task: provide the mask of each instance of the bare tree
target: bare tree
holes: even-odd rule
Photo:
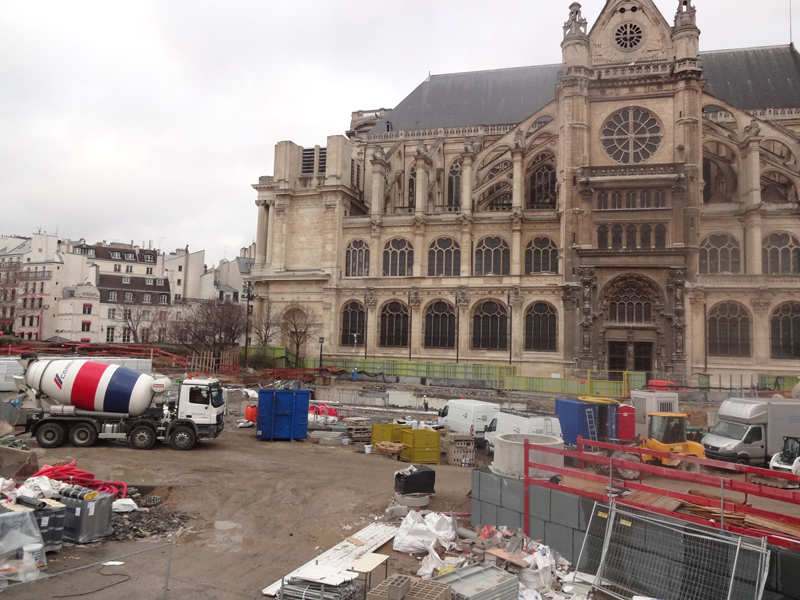
[[[109,312],[109,318],[113,321],[114,325],[120,327],[123,332],[123,342],[142,343],[151,343],[157,340],[162,341],[164,336],[158,332],[166,330],[169,318],[167,308],[141,303],[115,303]]]
[[[279,326],[275,312],[269,300],[264,301],[266,302],[256,304],[253,315],[252,334],[260,346],[268,346],[272,337],[277,333]]]
[[[295,368],[299,367],[300,355],[300,350],[303,344],[317,336],[322,329],[322,323],[318,319],[316,314],[312,312],[307,312],[300,303],[292,303],[285,310],[280,324],[280,328],[284,341],[288,341],[293,346],[296,359]]]
[[[17,290],[21,276],[22,268],[19,262],[0,263],[0,334],[12,334],[15,316],[15,309],[17,305]]]
[[[246,319],[245,308],[240,303],[211,301],[202,301],[188,308],[185,314],[179,319],[172,320],[169,329],[169,337],[194,352],[211,351],[215,357],[220,357],[223,349],[227,347],[238,346],[240,338],[244,335],[246,328]]]

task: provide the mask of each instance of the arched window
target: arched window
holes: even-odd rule
[[[622,197],[622,193],[617,191],[611,193],[611,210],[619,210],[623,208]]]
[[[598,228],[598,249],[604,250],[608,250],[608,235],[609,231],[607,226],[603,225]]]
[[[640,240],[642,249],[647,249],[651,248],[651,235],[652,229],[650,225],[645,224],[641,226],[640,233]]]
[[[408,184],[407,206],[410,208],[415,208],[416,190],[416,176],[417,174],[415,166],[412,166],[409,173]]]
[[[555,309],[551,306],[545,303],[540,302],[533,305],[526,311],[525,318],[525,350],[544,352],[555,352],[557,349],[557,315]]]
[[[492,211],[506,211],[511,210],[513,201],[512,196],[512,187],[506,180],[498,183],[490,187],[486,193],[486,198],[489,199],[487,210]],[[486,181],[492,180],[511,167],[511,163],[508,159],[498,163],[491,169],[487,175]]]
[[[609,196],[608,192],[603,191],[603,192],[598,193],[597,200],[597,210],[609,210]]]
[[[800,303],[790,302],[779,306],[772,315],[770,336],[771,340],[771,357],[778,359],[800,359]]]
[[[492,300],[484,302],[476,308],[473,319],[473,349],[498,350],[508,350],[508,338],[507,334],[508,320],[508,313],[506,308]]]
[[[506,241],[500,237],[488,237],[481,240],[478,245],[475,252],[475,276],[498,275],[510,275],[510,250]]]
[[[531,176],[530,182],[531,192],[530,202],[528,208],[533,209],[553,209],[556,205],[556,172],[552,165],[546,164],[536,169]]]
[[[637,209],[637,193],[634,191],[628,191],[625,195],[625,209]]]
[[[654,208],[666,208],[667,204],[666,203],[666,192],[662,190],[658,190],[653,193],[654,203]]]
[[[640,207],[643,209],[652,208],[652,191],[646,190],[641,192],[640,199]]]
[[[544,237],[536,237],[527,245],[525,255],[525,274],[528,275],[540,273],[558,273],[558,250],[554,242],[550,238]]]
[[[800,243],[796,237],[788,233],[772,233],[764,240],[762,250],[762,274],[777,275],[800,274]]]
[[[611,323],[624,324],[639,324],[650,323],[652,319],[652,309],[651,302],[647,294],[638,288],[632,287],[628,287],[619,290],[610,302],[609,318]]]
[[[714,234],[706,238],[702,243],[699,254],[699,268],[701,274],[740,273],[741,267],[741,256],[739,242],[727,234]]]
[[[383,276],[392,277],[397,277],[412,276],[413,272],[413,248],[407,240],[403,239],[395,239],[386,243],[383,256]]]
[[[612,236],[612,249],[617,250],[622,249],[623,245],[623,227],[620,225],[614,225],[611,230]]]
[[[356,301],[351,301],[344,305],[342,313],[341,342],[341,346],[364,346],[364,337],[366,312],[363,305]]]
[[[712,356],[735,357],[751,357],[750,324],[749,312],[741,305],[735,302],[724,302],[714,307],[708,316],[708,353]]]
[[[404,304],[397,301],[393,301],[384,306],[381,312],[380,319],[380,328],[379,345],[382,347],[408,347],[409,337],[409,308]]]
[[[386,132],[390,132],[393,131],[393,125],[391,121],[387,121],[385,126],[386,128]]]
[[[462,160],[459,158],[451,164],[448,177],[447,206],[461,206],[461,189],[462,167]]]
[[[666,226],[662,224],[658,224],[655,228],[655,248],[666,248],[666,237],[667,231]]]
[[[637,229],[635,225],[628,225],[626,228],[626,249],[631,250],[635,250],[637,247]]]
[[[369,277],[369,247],[367,243],[361,240],[352,240],[347,247],[345,257],[345,277]]]
[[[433,277],[455,277],[460,276],[461,264],[461,259],[460,248],[457,242],[450,238],[439,238],[432,243],[429,249],[428,262],[428,276]]]
[[[425,325],[424,344],[426,348],[433,348],[448,349],[455,348],[456,332],[456,319],[455,308],[450,304],[440,300],[431,305],[426,311],[425,320]]]

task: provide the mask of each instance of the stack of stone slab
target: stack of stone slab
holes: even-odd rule
[[[367,600],[450,600],[451,594],[451,589],[450,585],[438,582],[425,580],[418,580],[407,575],[395,574],[367,593]]]
[[[449,585],[451,589],[451,600],[516,600],[519,596],[519,578],[506,571],[484,563],[474,563],[456,571],[434,578],[433,582]]]

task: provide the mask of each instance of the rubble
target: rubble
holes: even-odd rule
[[[133,539],[148,538],[178,531],[190,520],[189,516],[180,513],[167,506],[162,505],[148,511],[143,510],[126,513],[113,513],[112,520],[113,533],[109,539],[115,541],[125,541]]]

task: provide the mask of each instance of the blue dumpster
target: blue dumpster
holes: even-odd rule
[[[310,396],[310,390],[261,389],[259,393],[258,408],[256,427],[256,435],[257,439],[274,440],[289,440],[306,439],[308,434],[308,415]]]
[[[586,412],[587,408],[594,413],[594,422],[597,423],[597,405],[575,399],[557,398],[555,409],[559,419],[562,431],[562,436],[565,443],[572,446],[577,445],[577,440],[578,434],[585,439],[591,439]]]

